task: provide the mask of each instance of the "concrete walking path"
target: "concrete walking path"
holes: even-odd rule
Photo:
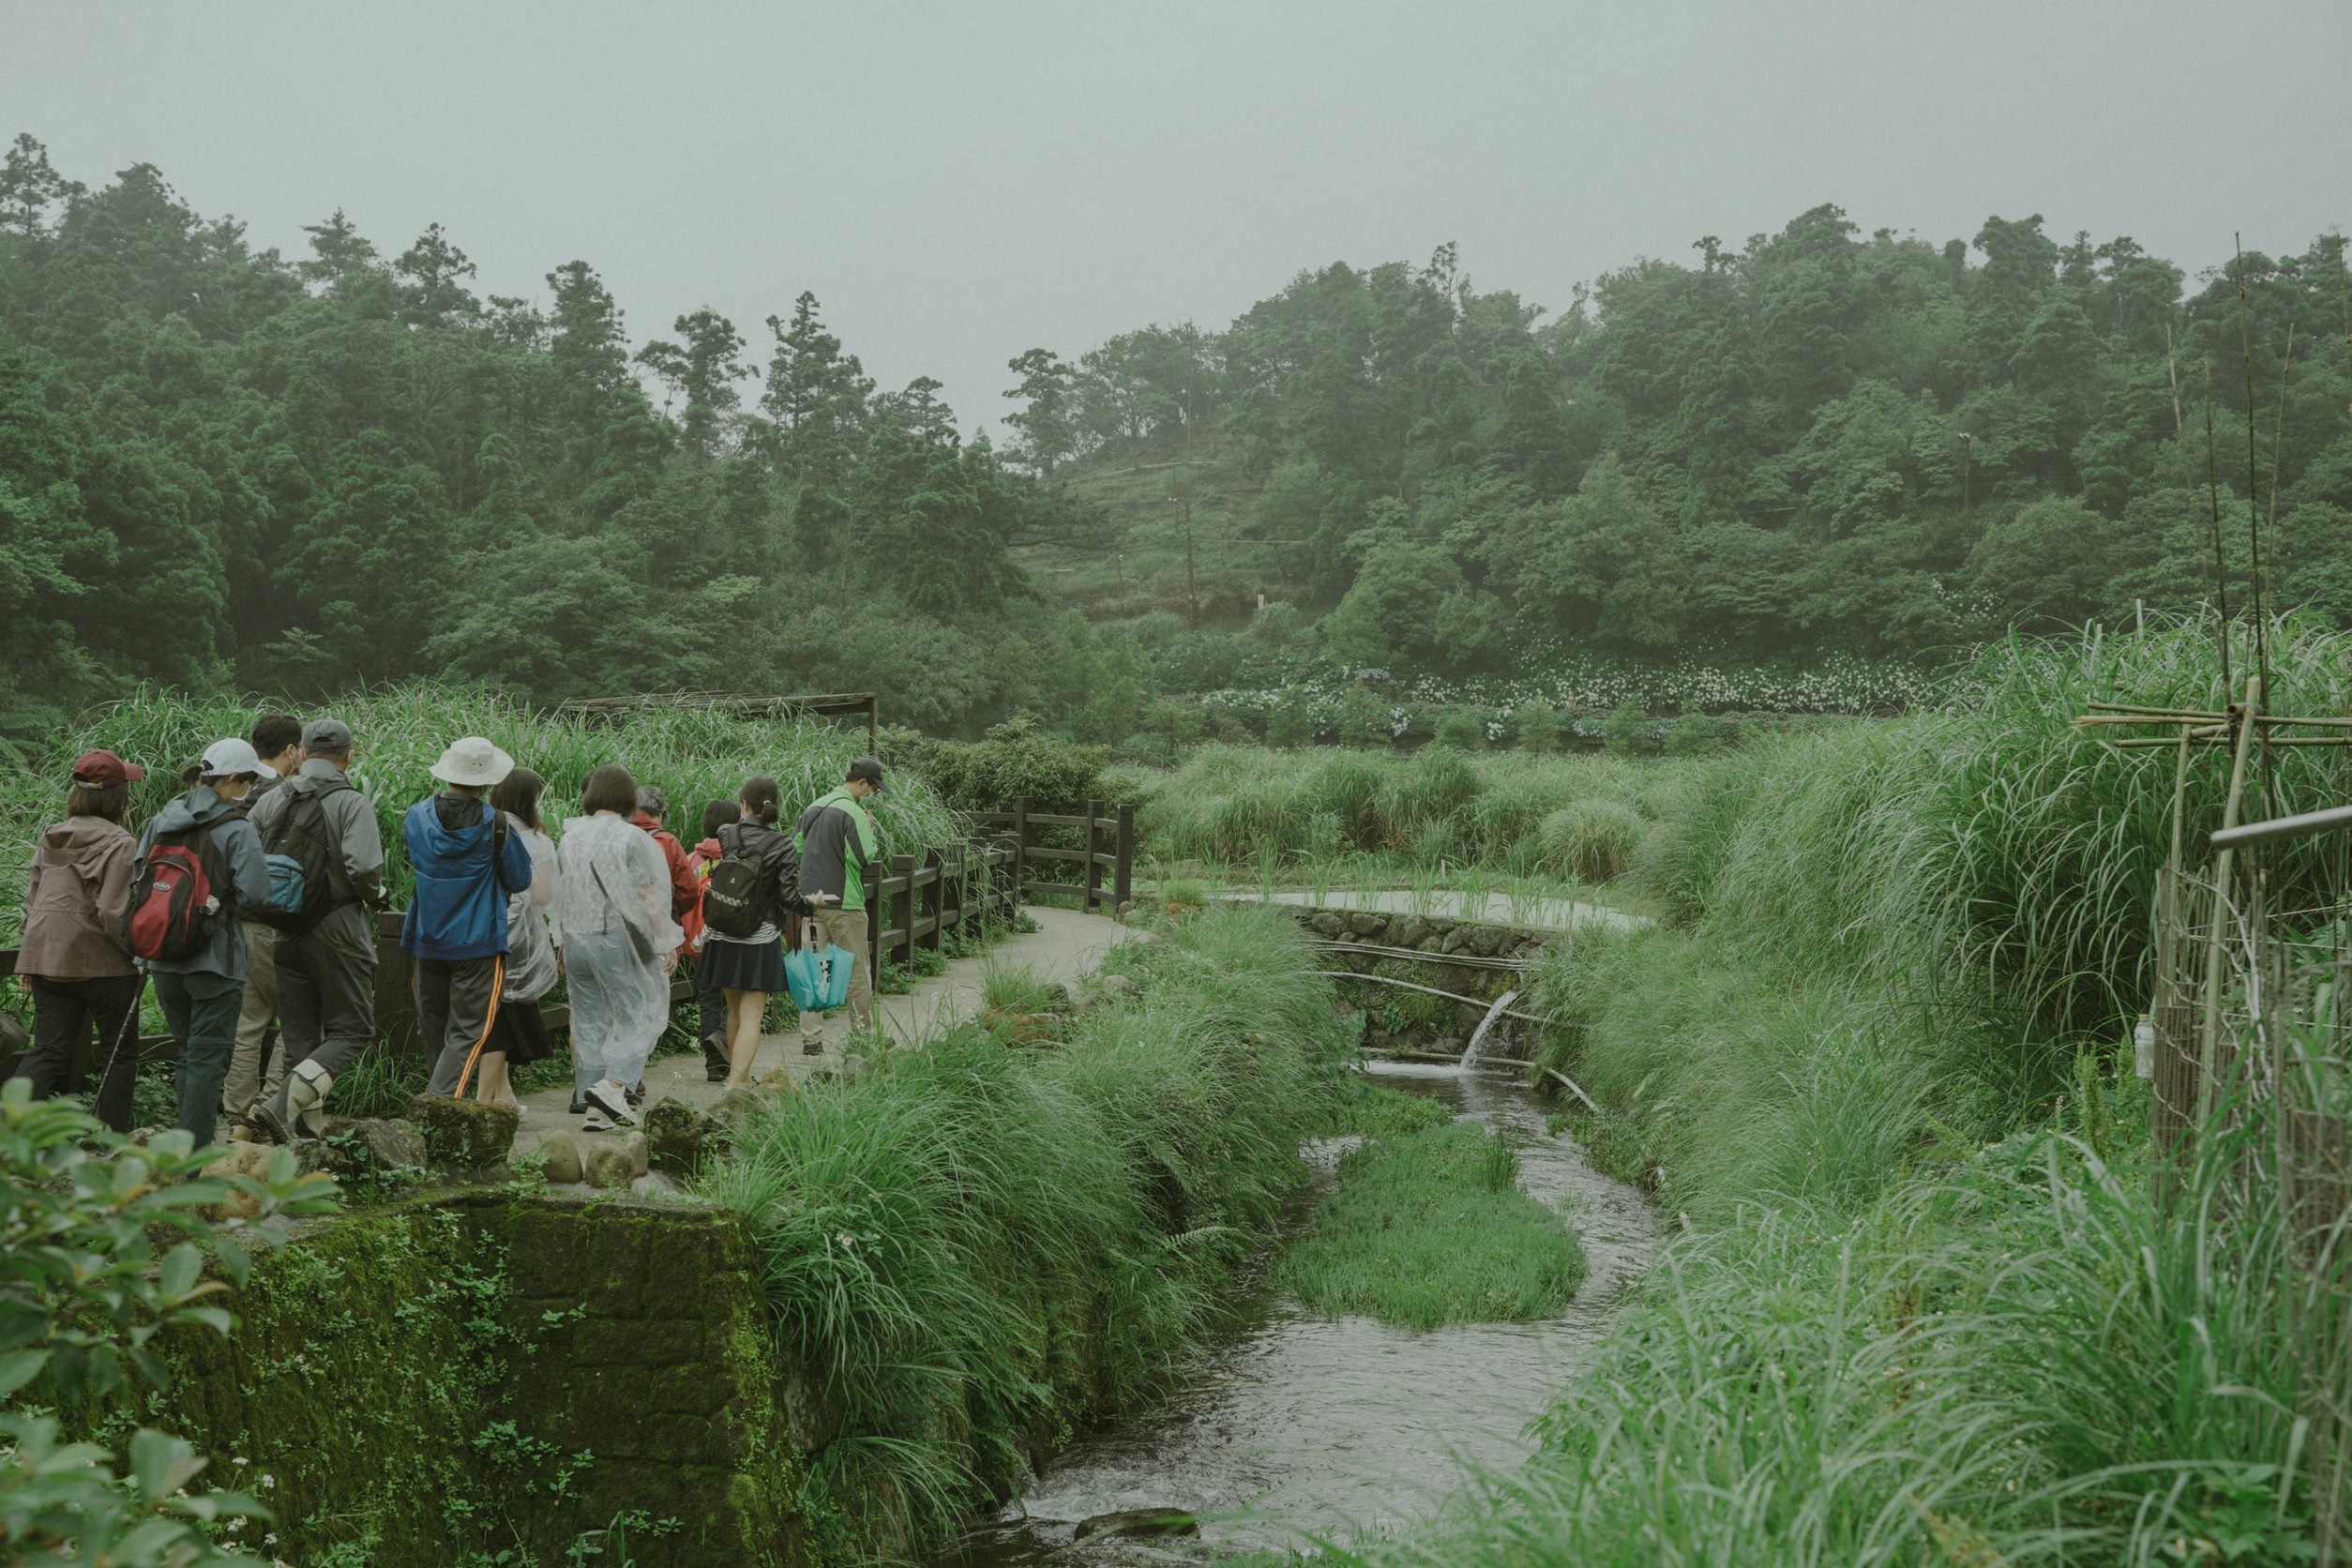
[[[980,1013],[986,965],[1026,970],[1040,980],[1075,986],[1097,968],[1106,953],[1136,934],[1106,916],[1046,907],[1026,910],[1040,929],[1002,939],[983,957],[951,960],[943,973],[918,981],[911,993],[875,998],[878,1026],[897,1045],[916,1041]],[[797,1082],[822,1068],[838,1068],[850,1032],[845,1012],[827,1018],[823,1055],[804,1056],[795,1025],[762,1036],[753,1078],[782,1068]],[[668,1097],[704,1108],[721,1094],[724,1085],[708,1082],[700,1051],[662,1056],[647,1064],[645,1106]],[[515,1146],[517,1155],[535,1148],[545,1134],[558,1129],[580,1133],[580,1119],[568,1114],[569,1088],[544,1089],[523,1096],[524,1109]]]

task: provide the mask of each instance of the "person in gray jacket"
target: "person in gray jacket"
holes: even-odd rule
[[[191,787],[151,820],[140,838],[137,852],[142,864],[159,837],[204,829],[232,883],[202,947],[184,957],[143,959],[178,1048],[176,1126],[192,1134],[197,1147],[208,1145],[214,1137],[221,1090],[234,1043],[246,976],[246,946],[238,910],[263,904],[269,893],[269,877],[259,837],[239,807],[260,770],[261,762],[247,740],[229,738],[215,742],[181,777]]]
[[[274,1093],[285,1075],[284,1049],[270,1050],[270,1033],[278,1013],[274,928],[262,921],[246,922],[248,975],[235,1048],[224,1089],[224,1109],[233,1122],[247,1118],[256,1098]],[[294,775],[303,760],[300,720],[286,714],[268,714],[258,718],[248,736],[264,769],[244,803],[248,818],[266,795]]]
[[[380,900],[384,849],[373,805],[348,780],[354,742],[349,727],[338,718],[311,719],[302,733],[305,761],[294,778],[274,790],[254,807],[250,821],[266,840],[279,818],[315,803],[327,849],[329,908],[308,930],[279,929],[274,942],[285,1075],[277,1091],[255,1101],[249,1117],[260,1132],[282,1143],[296,1134],[315,1138],[323,1129],[324,1103],[335,1078],[347,1071],[373,1040],[377,947],[374,912]]]

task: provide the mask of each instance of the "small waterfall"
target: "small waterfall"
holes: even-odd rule
[[[1514,989],[1506,991],[1493,1003],[1474,1032],[1461,1060],[1461,1066],[1466,1070],[1474,1066],[1479,1060],[1487,1033],[1496,1021],[1517,998],[1519,991]]]

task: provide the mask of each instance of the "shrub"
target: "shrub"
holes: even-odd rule
[[[1642,818],[1631,808],[1616,801],[1597,798],[1578,801],[1546,814],[1540,826],[1542,861],[1549,867],[1592,885],[1611,882],[1628,868],[1646,829]]]
[[[1705,754],[1721,746],[1726,739],[1723,722],[1700,712],[1691,711],[1681,715],[1665,730],[1661,742],[1664,751],[1669,756],[1690,756]]]
[[[1072,743],[1048,732],[1033,716],[1021,716],[992,727],[979,743],[939,740],[894,731],[889,759],[916,774],[950,807],[964,811],[1009,811],[1016,798],[1026,793],[1039,810],[1066,814],[1078,810],[1086,799],[1100,797],[1102,771],[1108,758],[1102,748]],[[1171,718],[1151,732],[1164,737],[1182,723]],[[1154,713],[1174,704],[1155,704]]]
[[[128,1393],[134,1374],[158,1386],[165,1380],[154,1336],[172,1327],[228,1334],[234,1321],[220,1304],[228,1285],[204,1275],[208,1264],[241,1284],[249,1259],[244,1243],[268,1237],[252,1221],[331,1209],[334,1185],[325,1176],[297,1176],[290,1150],[272,1155],[267,1181],[198,1174],[218,1150],[194,1151],[186,1132],[166,1134],[143,1149],[111,1132],[67,1099],[31,1100],[29,1081],[17,1078],[0,1089],[0,1181],[6,1182],[6,1244],[0,1260],[0,1396],[10,1404],[0,1415],[0,1543],[8,1560],[173,1565],[229,1560],[205,1534],[209,1524],[234,1532],[268,1513],[253,1499],[196,1485],[207,1466],[188,1442],[156,1429],[136,1430],[122,1465],[105,1446],[65,1441],[53,1409],[83,1413]],[[251,1216],[220,1226],[206,1214],[234,1200]]]
[[[1266,739],[1268,746],[1279,748],[1296,748],[1311,745],[1315,739],[1316,725],[1311,708],[1303,699],[1285,701],[1274,708],[1267,717]]]
[[[1470,710],[1459,707],[1450,707],[1440,714],[1435,724],[1434,742],[1458,751],[1472,752],[1482,749],[1485,744],[1485,725],[1479,715]]]
[[[1295,641],[1304,625],[1304,618],[1296,606],[1283,601],[1270,601],[1255,610],[1249,626],[1250,635],[1278,650]]]
[[[1637,703],[1628,701],[1612,710],[1603,721],[1602,731],[1605,746],[1613,754],[1624,757],[1649,751],[1656,746],[1653,727],[1647,715]]]
[[[1522,703],[1515,710],[1515,731],[1518,747],[1531,754],[1548,754],[1560,750],[1564,733],[1565,721],[1560,710],[1547,701],[1536,700]]]

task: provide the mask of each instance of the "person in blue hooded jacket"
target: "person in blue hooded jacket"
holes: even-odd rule
[[[513,768],[513,758],[482,737],[466,737],[454,742],[430,772],[448,788],[411,807],[403,821],[403,838],[416,884],[400,937],[416,971],[419,1038],[439,1050],[426,1093],[440,1095],[460,1094],[473,1062],[490,1041],[502,989],[508,942],[507,908],[510,896],[530,887],[534,876],[528,847],[484,798]]]

